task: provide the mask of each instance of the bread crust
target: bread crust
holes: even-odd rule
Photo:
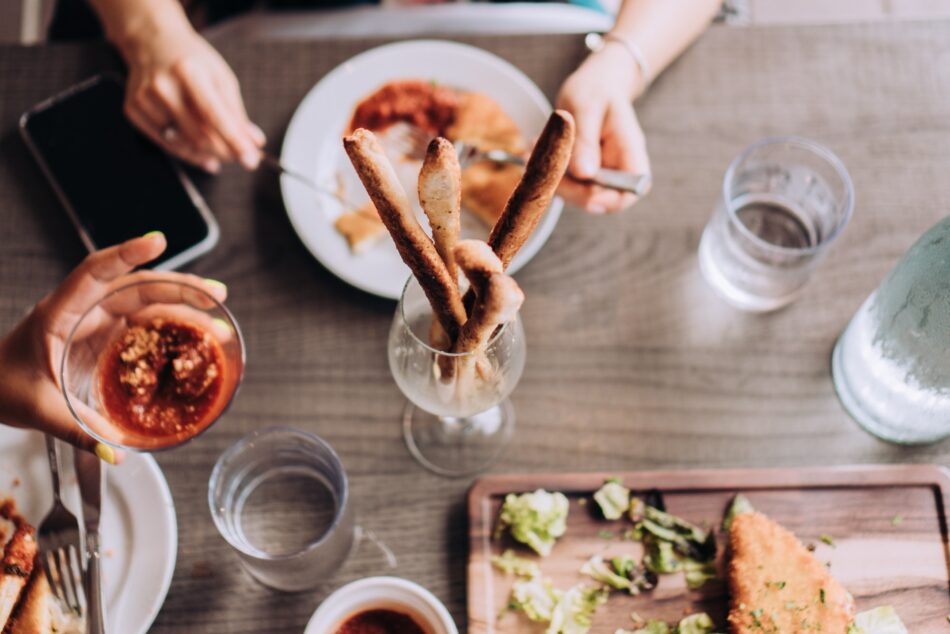
[[[487,244],[472,240],[466,240],[459,243],[455,250],[456,258],[460,267],[471,283],[477,298],[470,317],[461,330],[453,348],[454,353],[470,353],[483,351],[496,328],[514,318],[524,301],[524,294],[514,279],[502,272],[502,262]]]
[[[453,280],[458,280],[458,269],[456,265],[453,250],[460,238],[461,193],[461,171],[457,155],[453,144],[445,138],[437,137],[430,142],[420,171],[418,183],[418,194],[420,203],[429,221],[435,246]]]
[[[557,188],[567,169],[574,142],[575,128],[573,117],[565,110],[554,110],[536,143],[526,164],[524,174],[508,201],[502,214],[491,231],[488,241],[506,268],[538,224],[542,215],[549,206]]]
[[[355,169],[375,206],[380,217],[393,239],[400,255],[419,282],[443,328],[452,339],[456,337],[466,318],[457,283],[451,277],[432,241],[425,233],[415,216],[407,196],[398,179],[392,166],[375,136],[369,130],[359,129],[344,138],[344,147]]]

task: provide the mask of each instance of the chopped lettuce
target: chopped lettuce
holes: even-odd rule
[[[849,634],[909,634],[907,629],[892,606],[883,606],[857,614],[852,624],[849,628]]]
[[[586,634],[592,623],[593,615],[598,607],[606,603],[609,591],[601,587],[590,587],[578,584],[564,592],[554,609],[546,634]]]
[[[652,538],[646,541],[646,553],[643,560],[644,566],[649,570],[658,574],[662,574],[678,572],[681,568],[682,564],[676,556],[674,552],[672,543],[654,538]]]
[[[700,561],[707,561],[714,558],[716,549],[715,534],[707,531],[679,517],[659,510],[650,506],[646,506],[643,518],[640,524],[643,530],[661,540],[670,542],[681,555]]]
[[[712,634],[715,630],[715,625],[707,613],[697,613],[681,619],[676,629],[677,634]]]
[[[535,577],[540,575],[540,568],[536,562],[516,555],[511,549],[507,549],[500,555],[493,556],[490,561],[494,566],[507,574],[531,578]]]
[[[628,630],[620,629],[616,630],[615,634],[671,634],[671,628],[666,622],[658,620],[650,620],[642,627],[636,630]]]
[[[685,577],[687,585],[690,589],[697,589],[701,587],[708,581],[717,578],[717,568],[714,560],[705,562],[696,561],[691,559],[686,559],[682,561],[682,568],[685,573]]]
[[[552,493],[539,489],[531,493],[507,495],[501,510],[496,531],[496,537],[506,528],[510,528],[510,533],[514,539],[527,545],[541,555],[546,556],[550,553],[558,537],[562,536],[566,530],[566,520],[569,509],[568,499],[561,493],[557,492]]]
[[[537,578],[529,580],[520,580],[515,582],[512,588],[511,601],[511,608],[523,611],[530,620],[540,622],[549,622],[561,597],[561,593],[553,587],[550,580]]]
[[[631,493],[630,490],[625,487],[616,479],[608,479],[598,491],[594,493],[593,498],[598,505],[604,517],[609,520],[615,520],[619,519],[629,510]]]
[[[625,555],[611,558],[609,562],[604,560],[600,555],[595,555],[582,567],[580,572],[589,576],[599,582],[617,590],[626,591],[632,595],[638,595],[641,591],[652,589],[656,584],[656,577],[640,566],[636,562],[632,557]]]
[[[739,514],[754,512],[754,508],[748,498],[740,493],[734,496],[724,516],[722,523],[722,531],[729,531],[733,520]]]

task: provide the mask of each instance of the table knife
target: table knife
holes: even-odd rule
[[[74,453],[74,461],[82,505],[82,512],[85,534],[86,568],[83,581],[87,607],[86,616],[86,634],[104,634],[105,630],[102,600],[99,533],[101,502],[105,481],[105,472],[99,458],[93,454],[76,449]]]

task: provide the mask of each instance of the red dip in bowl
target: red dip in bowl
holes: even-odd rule
[[[333,634],[427,634],[426,630],[421,627],[413,617],[405,613],[388,609],[373,609],[360,612],[349,617],[336,630]]]

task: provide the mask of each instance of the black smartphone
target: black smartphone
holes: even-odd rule
[[[24,114],[20,121],[21,134],[77,228],[86,247],[91,251],[110,246],[155,230],[163,231],[169,244],[164,254],[147,266],[158,269],[174,269],[211,250],[219,238],[219,229],[208,207],[193,184],[177,163],[161,149],[134,128],[123,113],[124,84],[117,75],[99,75],[43,102]]]

